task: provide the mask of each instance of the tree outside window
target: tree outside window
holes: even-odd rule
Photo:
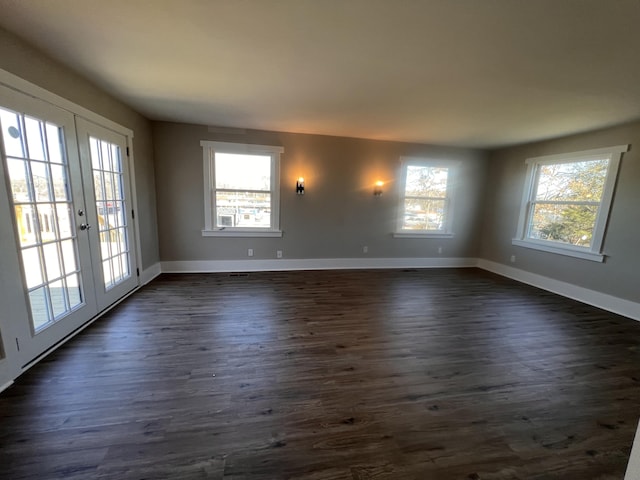
[[[560,242],[583,247],[591,247],[595,227],[608,170],[608,158],[589,161],[543,165],[538,166],[538,180],[534,199],[531,203],[532,212],[530,219],[528,237]]]

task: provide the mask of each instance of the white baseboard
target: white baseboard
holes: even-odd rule
[[[331,258],[327,259],[279,259],[192,261],[169,261],[161,262],[161,269],[163,273],[198,273],[276,271],[299,270],[365,269],[420,268],[454,268],[475,267],[477,263],[477,258]]]
[[[145,285],[161,274],[162,270],[160,261],[148,268],[143,270],[140,277],[140,286]]]
[[[626,474],[623,480],[636,480],[640,479],[640,423],[639,425],[635,437],[630,456],[630,460],[627,467]]]
[[[634,302],[610,295],[571,284],[518,269],[502,264],[483,259],[479,259],[476,265],[480,268],[560,295],[636,320],[640,320],[640,303]]]
[[[12,385],[13,385],[14,382],[12,381],[10,381],[0,386],[0,393],[2,392]]]

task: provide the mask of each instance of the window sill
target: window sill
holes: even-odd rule
[[[202,230],[202,236],[205,237],[265,237],[263,238],[272,237],[282,237],[283,233],[281,230],[260,230],[252,229],[254,230],[232,229],[219,229],[215,230]]]
[[[453,233],[442,232],[434,231],[417,231],[413,232],[405,231],[400,232],[395,232],[392,234],[394,238],[453,238]]]
[[[513,245],[546,252],[583,259],[596,262],[603,262],[605,255],[585,250],[557,245],[551,245],[547,242],[538,242],[529,240],[513,239],[512,242]]]

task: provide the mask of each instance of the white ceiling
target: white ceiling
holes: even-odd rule
[[[0,0],[0,25],[79,72],[149,118],[211,125],[479,147],[496,147],[547,138],[640,119],[640,0]]]

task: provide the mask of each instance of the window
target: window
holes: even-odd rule
[[[628,150],[628,144],[595,150],[527,159],[528,170],[521,210],[518,231],[512,244],[596,261],[602,261],[604,256],[601,250],[621,154]]]
[[[449,162],[438,162],[412,158],[402,158],[401,194],[397,230],[394,236],[399,237],[405,237],[452,236],[451,230],[452,190],[453,164]]]
[[[280,154],[284,151],[283,147],[202,141],[204,166],[205,216],[205,226],[202,236],[282,236],[279,227],[279,174]]]

